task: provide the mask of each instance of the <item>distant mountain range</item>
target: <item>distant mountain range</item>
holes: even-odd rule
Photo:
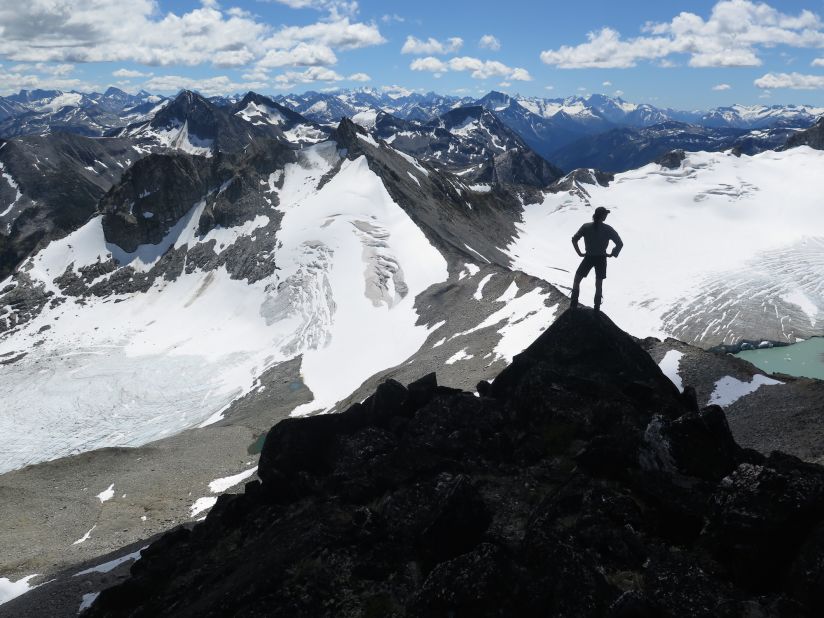
[[[566,171],[589,167],[613,174],[642,166],[672,151],[725,151],[750,154],[783,147],[793,135],[799,141],[822,110],[805,106],[736,106],[701,112],[682,112],[631,103],[602,95],[556,99],[523,98],[492,92],[478,100],[434,94],[390,93],[367,89],[330,93],[311,92],[272,98],[251,92],[241,97],[204,97],[188,90],[171,99],[143,92],[133,95],[111,87],[103,93],[83,93],[48,90],[23,91],[0,100],[0,161],[0,276],[5,276],[37,247],[64,235],[94,213],[96,203],[133,163],[150,154],[173,151],[210,157],[217,153],[240,153],[252,142],[271,139],[289,148],[300,148],[329,139],[340,118],[349,117],[374,140],[382,140],[400,152],[457,176],[462,182],[484,192],[503,184],[542,189],[559,180]]]
[[[678,141],[671,139],[673,129],[687,135],[685,148],[698,132],[707,138],[698,140],[702,147],[734,147],[736,139],[745,137],[748,132],[781,129],[780,137],[785,138],[789,130],[809,128],[824,112],[824,108],[801,105],[735,105],[704,110],[683,111],[628,102],[618,97],[595,94],[586,97],[546,98],[513,96],[493,91],[480,98],[450,96],[431,92],[385,91],[364,88],[324,93],[311,91],[300,94],[279,95],[266,100],[274,101],[283,117],[296,113],[319,126],[335,127],[343,116],[370,129],[379,111],[410,122],[427,123],[454,109],[479,106],[493,113],[499,121],[511,129],[539,155],[553,162],[560,150],[564,160],[570,159],[568,145],[584,140],[576,149],[582,152],[603,146],[603,141],[592,142],[589,138],[619,129],[641,130],[664,124],[653,132],[625,133],[628,139],[622,140],[619,133],[607,138],[607,143],[618,141],[624,149],[630,141],[650,138],[657,133],[668,133],[667,145]],[[15,95],[0,98],[0,138],[61,130],[91,136],[110,135],[129,125],[150,121],[171,99],[142,91],[134,95],[112,87],[101,93],[64,92],[57,90],[24,90]],[[218,108],[231,108],[259,95],[252,93],[245,96],[213,97],[208,100]],[[629,169],[623,158],[615,156],[618,165],[605,171]],[[745,151],[760,150],[764,135],[755,134],[757,147],[744,147]],[[767,136],[765,147],[773,147],[775,140]],[[258,123],[270,124],[263,113]],[[313,132],[315,142],[321,134]],[[671,123],[681,123],[682,129]]]
[[[113,128],[151,117],[170,99],[143,91],[133,95],[111,86],[103,93],[64,92],[59,90],[22,90],[18,94],[0,98],[0,137],[47,133],[58,130],[90,136],[101,136]]]

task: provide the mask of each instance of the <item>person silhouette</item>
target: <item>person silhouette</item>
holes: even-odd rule
[[[594,308],[596,312],[600,310],[602,298],[602,282],[606,277],[607,257],[617,257],[623,246],[623,242],[615,230],[604,222],[610,211],[602,206],[598,206],[595,210],[592,217],[593,221],[582,225],[572,238],[572,243],[577,254],[583,258],[575,273],[570,303],[570,308],[577,308],[581,280],[594,268],[596,279],[596,287],[594,301]],[[585,253],[581,252],[578,242],[583,237],[585,244]],[[612,251],[607,254],[607,249],[610,239],[614,244]]]

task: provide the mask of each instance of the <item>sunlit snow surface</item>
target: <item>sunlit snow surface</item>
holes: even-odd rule
[[[284,213],[278,235],[277,274],[252,284],[230,278],[225,269],[180,275],[174,282],[159,278],[148,292],[106,299],[90,298],[83,307],[71,299],[54,309],[46,309],[22,330],[0,341],[0,353],[28,351],[28,355],[0,371],[0,473],[36,462],[107,446],[139,445],[195,425],[218,420],[231,402],[254,387],[256,378],[275,363],[303,354],[302,376],[316,398],[297,413],[328,408],[377,371],[401,362],[423,345],[429,330],[415,325],[418,316],[413,306],[415,296],[432,284],[447,279],[446,261],[389,195],[363,158],[343,161],[340,171],[318,191],[318,182],[340,159],[334,144],[326,143],[302,150],[300,163],[286,165],[277,208]],[[99,217],[34,257],[29,274],[57,290],[51,281],[72,261],[76,269],[118,249],[104,242]],[[167,246],[205,241],[196,236],[199,203],[163,243]],[[163,252],[146,245],[134,253],[116,256],[145,271]],[[221,229],[219,242],[232,243],[238,235]],[[369,354],[352,357],[368,340]]]
[[[31,586],[28,582],[39,574],[32,574],[15,581],[9,579],[4,577],[0,577],[0,605],[17,597],[31,590],[37,586]]]
[[[749,382],[742,381],[732,376],[726,376],[717,381],[708,403],[719,405],[725,407],[734,403],[742,397],[756,391],[762,386],[781,385],[783,382],[756,373]]]
[[[680,361],[683,356],[683,353],[677,350],[668,350],[659,363],[659,367],[664,374],[670,379],[680,392],[683,392],[683,381],[679,373]]]
[[[781,152],[767,152],[751,157],[737,157],[728,153],[689,153],[679,169],[670,170],[655,164],[617,175],[609,187],[582,185],[588,196],[563,192],[546,195],[543,203],[527,205],[517,239],[508,247],[514,266],[568,290],[579,261],[569,241],[580,225],[590,220],[594,207],[603,205],[612,211],[607,221],[619,232],[626,246],[618,258],[608,260],[608,277],[604,286],[604,311],[623,328],[638,336],[672,336],[704,345],[735,341],[745,333],[762,331],[756,336],[790,341],[819,330],[824,314],[824,217],[820,196],[824,194],[824,152],[803,147]],[[592,303],[593,280],[591,275],[582,286],[581,301]]]

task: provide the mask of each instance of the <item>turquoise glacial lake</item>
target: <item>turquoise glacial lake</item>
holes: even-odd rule
[[[808,340],[787,346],[742,351],[736,355],[764,371],[772,373],[778,372],[795,376],[815,378],[824,380],[824,337],[815,337]]]

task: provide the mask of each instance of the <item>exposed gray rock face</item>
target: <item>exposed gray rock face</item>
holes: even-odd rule
[[[124,176],[123,180],[101,199],[99,209],[103,215],[103,228],[107,242],[115,244],[127,252],[134,252],[140,244],[158,244],[169,230],[191,207],[205,195],[214,184],[215,179],[212,173],[212,162],[207,158],[181,154],[152,154],[134,165]]]
[[[265,192],[272,172],[295,160],[295,152],[289,147],[277,141],[262,141],[252,145],[240,154],[218,154],[211,158],[182,154],[153,154],[130,170],[120,183],[100,201],[105,239],[131,254],[142,244],[157,245],[197,203],[203,201],[203,208],[197,223],[197,231],[201,238],[216,228],[230,228],[247,222],[264,213],[268,221],[255,236],[255,240],[245,237],[239,239],[225,251],[214,243],[170,250],[147,275],[150,280],[161,273],[167,278],[174,278],[176,270],[182,268],[184,254],[188,273],[195,268],[210,270],[225,265],[234,278],[255,281],[272,272],[274,265],[272,258],[280,215],[275,209],[277,194]]]
[[[0,289],[0,334],[11,330],[17,326],[27,322],[38,314],[53,297],[53,293],[46,291],[42,285],[34,283],[26,273],[18,273],[14,282],[7,285]]]
[[[461,177],[477,183],[487,183],[495,185],[523,185],[538,188],[545,188],[563,176],[563,172],[533,151],[519,148],[495,154],[484,162],[477,170],[472,170]]]
[[[595,169],[576,169],[559,179],[547,188],[548,191],[554,193],[567,192],[578,197],[586,203],[589,203],[589,199],[591,195],[587,188],[588,185],[594,185],[607,186],[614,180],[614,175],[602,172]]]
[[[253,125],[235,116],[228,110],[214,105],[198,94],[190,91],[183,91],[173,101],[154,116],[148,125],[154,130],[175,130],[186,123],[189,135],[195,136],[199,139],[212,142],[212,152],[240,152],[248,145],[253,136],[262,138],[285,139],[278,127]]]
[[[127,139],[92,138],[66,133],[54,133],[42,136],[29,136],[0,142],[0,249],[0,281],[30,254],[54,239],[60,238],[73,231],[95,213],[97,202],[129,166],[144,155],[134,149]]]

